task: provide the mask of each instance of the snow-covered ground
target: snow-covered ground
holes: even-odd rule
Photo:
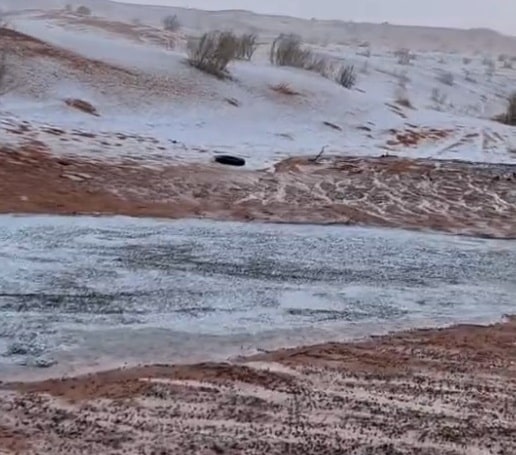
[[[186,65],[186,35],[201,31],[191,10],[187,26],[173,36],[157,28],[156,9],[131,6],[130,11],[141,23],[129,20],[128,6],[92,1],[94,17],[83,18],[60,11],[19,11],[8,19],[18,34],[1,32],[0,43],[9,46],[8,79],[14,83],[0,99],[0,148],[3,154],[24,147],[24,152],[3,161],[11,176],[11,207],[34,202],[38,209],[60,205],[62,193],[75,197],[68,210],[81,212],[80,200],[86,194],[119,189],[144,166],[177,163],[210,163],[215,153],[226,152],[245,157],[248,169],[267,168],[292,156],[315,156],[325,145],[327,155],[429,157],[516,165],[516,129],[491,120],[503,110],[516,78],[509,56],[501,63],[496,51],[461,54],[450,49],[464,47],[464,32],[443,51],[413,50],[416,58],[407,65],[399,64],[393,44],[372,45],[368,57],[359,43],[313,42],[310,49],[334,61],[355,65],[359,82],[350,90],[313,72],[272,66],[267,58],[277,19],[252,17],[262,44],[251,62],[235,62],[230,65],[231,79],[221,80]],[[63,372],[77,364],[99,367],[105,362],[179,360],[227,355],[264,347],[312,342],[317,339],[335,339],[409,326],[496,319],[514,307],[514,243],[357,228],[326,228],[87,218],[1,218],[0,238],[0,369],[15,364],[49,366],[56,360]],[[268,172],[210,172],[201,192],[195,190],[204,166],[175,167],[167,174],[141,174],[115,202],[128,202],[131,192],[159,201],[189,198],[194,208],[213,193],[223,196],[221,219],[245,201],[253,202],[239,219],[254,219],[254,204],[281,220],[281,213],[299,206],[295,219],[308,219],[300,213],[310,211],[324,220],[325,210],[335,208],[332,221],[365,223],[364,207],[383,221],[398,215],[401,226],[437,227],[456,232],[482,232],[488,236],[502,226],[506,236],[512,236],[514,213],[514,175],[510,166],[494,166],[477,176],[478,166],[397,162],[366,160],[352,163],[327,159],[314,164],[283,162],[275,183]],[[93,179],[94,170],[75,178],[74,188],[59,183],[65,172],[41,165],[43,179],[30,180],[33,189],[15,184],[38,167],[38,151],[80,157],[88,161],[131,161],[130,174],[116,173],[108,166]],[[55,199],[38,207],[51,168],[58,187],[48,191]],[[64,103],[69,98],[90,102],[99,115],[93,116]],[[284,83],[297,94],[285,95],[272,88]],[[305,23],[293,20],[286,23],[286,32]],[[46,0],[40,5],[62,6],[60,0]],[[412,107],[400,106],[399,97],[409,100]],[[211,213],[201,206],[189,214]],[[65,168],[72,160],[54,160]],[[160,213],[178,210],[167,206]],[[143,207],[144,199],[132,203]]]
[[[131,363],[205,360],[250,352],[262,348],[362,337],[367,334],[422,325],[494,321],[513,310],[516,288],[512,278],[516,255],[514,242],[363,228],[272,225],[186,221],[135,220],[130,218],[54,217],[1,217],[0,241],[0,370],[5,374],[16,365],[48,366],[56,362],[54,373],[70,372],[74,366],[100,367],[126,361]]]
[[[504,68],[496,53],[490,56],[496,67],[490,76],[486,56],[439,52],[418,52],[410,65],[400,65],[391,48],[371,48],[371,56],[365,56],[363,47],[331,43],[311,46],[314,51],[334,60],[354,64],[359,77],[355,89],[348,90],[317,74],[299,69],[274,67],[267,61],[269,42],[266,38],[252,62],[239,62],[231,65],[232,80],[221,81],[186,65],[185,30],[174,38],[175,48],[142,39],[138,27],[133,27],[134,34],[120,34],[115,21],[119,16],[114,7],[101,18],[91,18],[80,26],[77,17],[61,13],[26,12],[13,15],[9,21],[16,30],[84,57],[84,68],[68,57],[26,56],[24,51],[12,60],[12,70],[18,85],[1,99],[2,143],[16,146],[30,138],[43,142],[54,153],[113,159],[125,157],[163,161],[210,161],[213,152],[229,152],[245,157],[252,168],[264,167],[292,155],[315,155],[325,145],[329,154],[378,155],[387,153],[410,157],[430,157],[492,162],[516,163],[516,129],[492,121],[491,117],[504,111],[506,100],[516,78],[516,69]],[[93,103],[101,116],[94,117],[66,106],[63,99],[72,97]],[[276,93],[271,87],[284,83],[300,94],[292,96]],[[89,59],[99,60],[115,67],[87,70]],[[26,134],[12,133],[24,121],[30,122],[31,132]],[[395,101],[401,96],[408,98],[414,108],[399,107]],[[119,133],[135,136],[121,145],[113,142]],[[75,131],[83,134],[71,146],[66,138]],[[449,73],[453,79],[453,86],[440,82],[440,76]],[[410,143],[402,138],[413,133],[419,136],[416,143]],[[62,135],[49,132],[48,126],[62,130]]]

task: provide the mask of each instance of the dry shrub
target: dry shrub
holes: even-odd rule
[[[0,95],[1,95],[5,93],[7,89],[6,84],[7,86],[7,63],[6,52],[3,48],[1,49],[0,50]]]
[[[279,84],[271,86],[271,89],[276,92],[284,95],[291,96],[297,96],[301,94],[301,93],[291,88],[289,84],[285,83],[279,83]]]
[[[482,63],[485,66],[489,69],[491,69],[494,71],[495,67],[496,69],[496,64],[492,57],[487,56],[483,58]]]
[[[214,31],[206,33],[199,39],[191,39],[188,43],[188,63],[197,69],[222,78],[230,76],[227,70],[229,63],[237,58],[239,45],[239,40],[232,32],[226,32]]]
[[[514,92],[509,95],[507,102],[506,112],[496,117],[495,120],[496,120],[507,125],[516,126],[516,92]]]
[[[410,50],[406,48],[402,48],[395,51],[394,54],[397,58],[398,60],[398,64],[403,65],[408,65],[412,62],[411,61],[416,57],[411,54]]]
[[[236,58],[242,60],[246,60],[250,61],[252,58],[258,47],[257,42],[257,35],[252,33],[244,34],[237,38],[238,42],[238,46]]]
[[[306,69],[313,60],[313,56],[311,51],[307,49],[303,49],[301,39],[297,35],[289,34],[290,35],[280,34],[274,41],[271,47],[270,58],[271,63],[278,66],[288,66],[298,68]]]
[[[5,94],[12,88],[10,83],[8,80],[8,73],[9,68],[7,54],[8,54],[9,46],[5,44],[0,44],[0,96]],[[0,30],[8,27],[8,24],[0,10]]]
[[[432,91],[431,95],[431,99],[434,103],[434,108],[438,110],[439,110],[443,109],[447,101],[447,95],[439,90],[438,88],[433,88]]]
[[[324,56],[316,55],[312,51],[303,48],[301,40],[297,35],[290,34],[290,35],[281,34],[274,41],[271,47],[270,56],[271,63],[278,66],[289,66],[315,72],[329,79],[333,79],[342,86],[349,89],[356,85],[357,77],[355,69],[353,65],[345,65],[338,67],[332,62],[329,62]]]
[[[454,77],[452,73],[450,72],[442,72],[437,76],[437,80],[444,84],[449,86],[453,86],[454,84]]]
[[[92,12],[91,11],[88,7],[84,6],[79,6],[76,11],[77,14],[84,16],[90,16]]]
[[[477,83],[477,81],[473,75],[472,75],[470,71],[466,70],[464,72],[464,76],[466,81],[472,83]]]
[[[163,19],[163,28],[167,31],[174,32],[178,31],[181,27],[181,25],[177,16],[178,15],[169,15]]]
[[[354,65],[344,65],[339,71],[337,75],[336,81],[342,86],[348,89],[350,89],[355,86],[357,79],[356,73]]]
[[[326,75],[328,71],[328,63],[327,59],[321,56],[313,55],[312,55],[310,60],[308,61],[306,66],[305,69],[318,73],[322,75]]]
[[[405,92],[400,92],[402,91],[398,92],[395,100],[396,104],[407,108],[414,109],[414,107],[408,96],[409,95]]]

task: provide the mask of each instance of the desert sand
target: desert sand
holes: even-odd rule
[[[506,322],[488,326],[457,326],[445,329],[409,331],[348,344],[333,343],[265,353],[230,363],[210,363],[191,365],[154,365],[103,372],[80,377],[56,379],[32,383],[6,383],[1,385],[0,404],[0,446],[9,453],[40,454],[90,453],[161,454],[424,454],[514,454],[516,446],[516,318],[509,318]]]
[[[516,239],[516,134],[514,128],[494,120],[505,112],[515,78],[513,55],[516,39],[488,30],[455,30],[262,16],[240,11],[213,13],[173,8],[154,8],[85,0],[92,11],[87,17],[65,8],[64,0],[44,0],[33,10],[33,0],[5,0],[7,28],[0,29],[0,48],[6,52],[6,73],[0,93],[0,213],[91,214],[393,227],[508,239]],[[269,352],[220,363],[148,365],[36,382],[0,382],[0,454],[331,454],[514,455],[516,451],[516,318],[510,317],[503,323],[410,331],[345,343],[335,343]],[[218,80],[186,64],[188,38],[221,26],[258,34],[260,45],[253,60],[231,62],[228,80]],[[268,60],[269,46],[278,33],[299,33],[308,49],[333,65],[348,64],[357,69],[357,85],[347,88],[310,71],[275,66]],[[248,160],[245,169],[232,169],[213,163],[215,154],[235,154]],[[167,14],[178,14],[182,27],[176,32],[164,31],[161,22]],[[397,57],[408,42],[411,46],[407,63]],[[326,152],[314,161],[322,146]]]

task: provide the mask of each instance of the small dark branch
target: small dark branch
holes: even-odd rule
[[[329,145],[324,145],[318,155],[315,158],[308,160],[315,163],[321,158],[325,151],[328,146]]]

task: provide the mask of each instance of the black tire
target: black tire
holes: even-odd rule
[[[246,163],[245,159],[229,155],[218,155],[216,156],[215,157],[215,161],[221,164],[233,166],[244,166]]]

